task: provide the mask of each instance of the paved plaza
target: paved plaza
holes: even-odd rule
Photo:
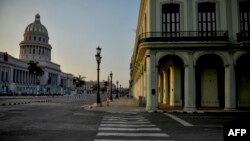
[[[180,111],[160,111],[150,112],[146,111],[144,107],[139,107],[138,101],[131,98],[125,97],[115,99],[107,105],[104,94],[101,96],[103,107],[94,107],[93,104],[96,100],[96,95],[83,95],[79,96],[40,97],[29,97],[25,98],[21,97],[17,97],[1,98],[1,102],[6,104],[0,106],[0,141],[7,141],[78,141],[121,141],[125,140],[152,141],[198,141],[202,140],[209,141],[223,141],[223,131],[224,125],[237,124],[249,124],[250,115],[249,112],[229,112],[207,111],[192,113],[184,113]],[[28,101],[31,103],[26,103],[23,101]]]

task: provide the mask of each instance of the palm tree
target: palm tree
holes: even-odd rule
[[[86,77],[79,75],[76,77],[76,75],[73,79],[73,83],[75,84],[76,88],[79,88],[83,86],[84,84],[85,86],[86,81],[85,83],[85,79]]]
[[[30,73],[35,75],[36,83],[39,87],[40,83],[40,80],[38,78],[44,74],[44,73],[43,69],[39,66],[38,65],[39,63],[38,62],[30,61],[28,63],[29,67],[28,65],[29,74]]]
[[[28,67],[29,73],[34,74],[36,77],[41,76],[45,73],[44,72],[43,69],[39,66],[37,65],[40,63],[32,61],[31,62],[30,60],[28,64],[29,66]]]

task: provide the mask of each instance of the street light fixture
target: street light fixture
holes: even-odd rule
[[[97,107],[101,107],[102,105],[100,97],[99,84],[99,77],[100,65],[102,57],[101,56],[101,48],[98,46],[96,49],[97,54],[95,55],[97,63],[97,98],[96,105]]]
[[[118,86],[119,88],[118,82],[119,84],[118,79],[116,83],[117,83],[117,91],[116,98],[119,98],[118,93]]]
[[[111,82],[110,95],[110,101],[113,101],[112,92],[112,77],[113,75],[112,70],[110,74]]]

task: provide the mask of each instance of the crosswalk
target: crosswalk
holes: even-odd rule
[[[98,132],[94,141],[174,141],[170,139],[169,140],[169,135],[165,133],[159,128],[154,124],[153,124],[148,120],[142,116],[137,114],[130,114],[128,113],[124,114],[118,113],[120,114],[108,114],[104,116],[99,127]]]

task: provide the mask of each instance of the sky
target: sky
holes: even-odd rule
[[[113,72],[113,81],[117,81],[124,87],[129,87],[130,71],[129,66],[134,47],[135,37],[135,33],[137,25],[140,1],[141,0],[0,0],[0,52],[7,52],[14,57],[19,58],[19,44],[23,39],[24,30],[30,23],[34,22],[36,13],[40,13],[40,22],[47,28],[49,36],[49,42],[52,47],[52,62],[60,64],[62,72],[70,73],[76,76],[80,75],[85,76],[87,81],[92,80],[97,80],[97,64],[95,59],[96,49],[99,45],[102,49],[101,55],[102,57],[100,68],[100,81],[106,80],[111,71]]]

